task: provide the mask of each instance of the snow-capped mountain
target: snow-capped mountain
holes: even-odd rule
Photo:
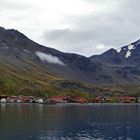
[[[138,82],[140,79],[140,40],[139,40],[135,42],[120,48],[121,49],[115,50],[117,49],[111,49],[107,51],[100,55],[92,56],[90,58],[94,63],[95,61],[104,65],[106,65],[106,66],[108,70],[112,69],[111,73],[113,78],[115,75],[115,80],[117,79],[121,79],[121,82],[123,82],[123,78],[131,83],[134,81]]]
[[[92,56],[89,58],[93,61],[95,61],[95,60],[99,62],[108,64],[121,65],[132,65],[137,64],[135,65],[140,65],[140,40],[139,40],[135,42],[120,48],[116,50],[117,49],[111,49],[107,51],[100,55]]]
[[[140,40],[139,40],[135,42],[121,48],[121,49],[117,52],[121,55],[126,59],[127,59],[128,64],[132,64],[130,63],[135,64],[136,64],[140,65]]]

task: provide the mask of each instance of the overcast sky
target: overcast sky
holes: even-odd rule
[[[65,52],[72,52],[77,53],[88,56],[95,54],[99,54],[112,47],[117,48],[130,43],[140,38],[140,0],[22,0],[24,1],[16,0],[0,0],[0,26],[7,28],[12,28],[16,29],[20,31],[33,40],[41,44],[45,45],[49,47],[55,48]]]

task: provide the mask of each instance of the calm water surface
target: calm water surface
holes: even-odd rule
[[[140,140],[140,105],[56,105],[52,106],[47,105],[25,104],[0,104],[0,140]]]

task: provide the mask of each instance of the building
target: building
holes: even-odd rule
[[[2,103],[6,103],[7,102],[5,98],[2,98],[0,101]]]
[[[11,96],[7,98],[7,101],[11,103],[13,103],[17,102],[18,98],[17,96]]]
[[[97,96],[97,98],[96,96],[94,100],[93,98],[93,102],[96,103],[105,103],[106,102],[106,98],[101,96]]]
[[[7,99],[8,96],[6,95],[0,95],[0,100],[3,99]]]
[[[124,96],[120,97],[120,99],[121,103],[136,103],[136,97],[130,96]]]
[[[69,102],[76,103],[86,103],[86,99],[82,97],[70,97],[69,100]]]
[[[49,97],[48,102],[53,103],[67,103],[67,97],[65,96],[54,96],[50,98]]]
[[[32,96],[19,96],[18,99],[22,101],[21,102],[27,103],[31,103],[35,101],[35,98]]]
[[[39,98],[35,100],[36,103],[43,104],[44,102],[45,101],[41,98]]]

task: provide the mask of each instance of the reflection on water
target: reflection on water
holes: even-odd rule
[[[140,140],[140,105],[56,105],[51,106],[47,105],[25,104],[0,104],[0,139],[3,140]]]

